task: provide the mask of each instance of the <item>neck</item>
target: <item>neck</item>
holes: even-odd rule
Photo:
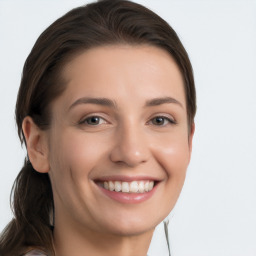
[[[142,234],[132,235],[113,235],[96,232],[89,230],[85,230],[77,232],[69,228],[60,228],[59,229],[57,225],[54,230],[54,241],[56,252],[56,256],[88,256],[92,255],[97,256],[146,256],[151,240],[153,234],[153,230],[151,230]]]

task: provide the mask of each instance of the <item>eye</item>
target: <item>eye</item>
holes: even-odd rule
[[[153,125],[160,126],[164,126],[170,124],[176,124],[176,123],[173,119],[163,116],[157,116],[150,120],[150,121]]]
[[[101,117],[97,116],[91,116],[89,117],[88,117],[80,122],[80,124],[83,124],[92,126],[96,126],[101,124],[105,124],[106,122],[106,120]]]

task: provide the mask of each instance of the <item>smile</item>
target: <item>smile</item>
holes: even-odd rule
[[[152,190],[154,186],[154,181],[148,181],[144,180],[146,181],[133,181],[129,182],[123,181],[104,181],[104,182],[99,184],[100,186],[109,191],[121,192],[126,193],[143,193],[148,192]]]
[[[153,180],[152,178],[148,179],[146,178],[142,179],[141,177],[137,178],[133,177],[124,177],[120,176],[120,180],[118,177],[111,178],[109,177],[106,179],[94,180],[94,182],[102,193],[109,198],[120,203],[125,204],[136,204],[141,203],[150,199],[156,192],[156,190],[160,182],[159,180]]]

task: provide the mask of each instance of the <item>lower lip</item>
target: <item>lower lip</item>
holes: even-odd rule
[[[157,185],[155,185],[151,191],[143,193],[128,193],[111,191],[107,190],[102,187],[98,186],[101,191],[107,196],[116,201],[121,202],[119,203],[134,204],[141,203],[151,198],[155,192],[156,190]]]

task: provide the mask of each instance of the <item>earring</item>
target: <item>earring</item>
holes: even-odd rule
[[[165,235],[167,243],[168,248],[169,256],[171,256],[170,248],[169,237],[168,231],[169,219],[167,218],[162,222],[164,223],[164,227]]]

